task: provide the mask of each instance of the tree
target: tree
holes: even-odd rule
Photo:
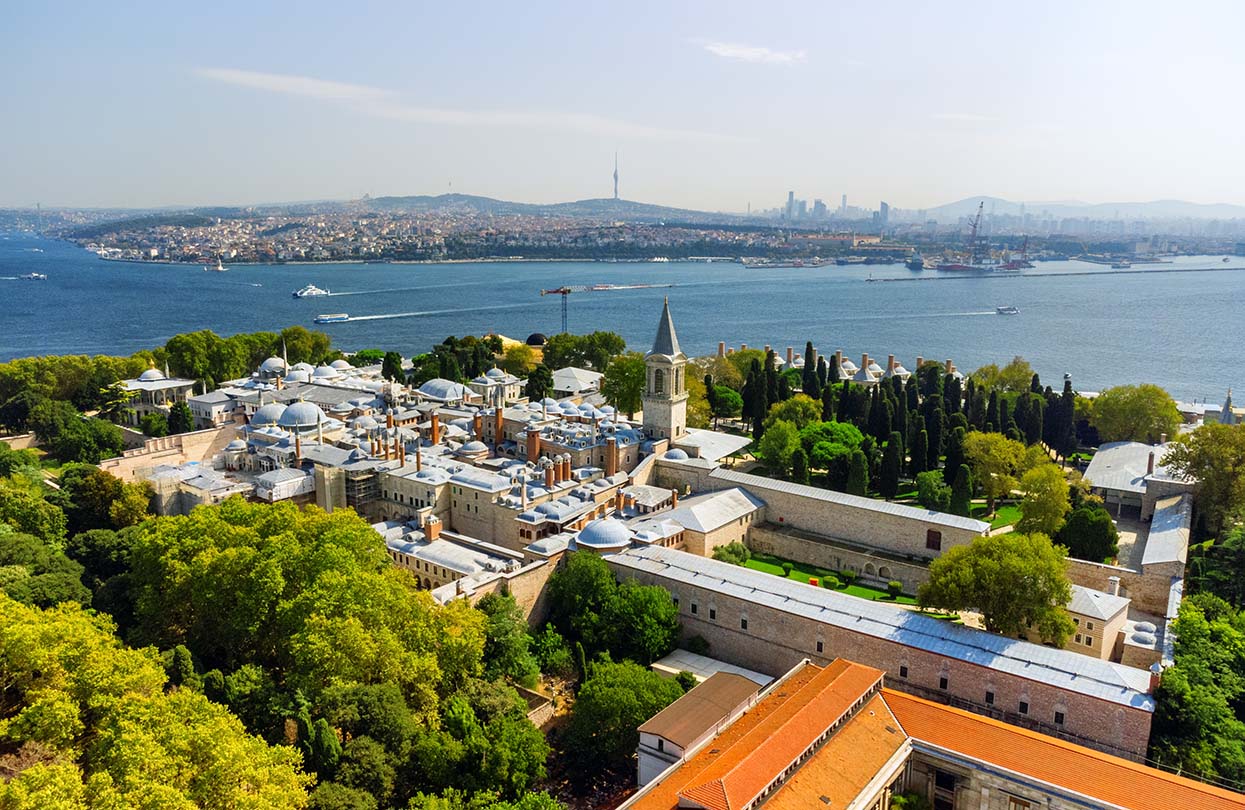
[[[927,469],[926,465],[928,460],[928,432],[921,426],[915,433],[909,455],[909,476],[914,479]],[[918,425],[923,424],[923,420],[918,419]]]
[[[1033,370],[1029,363],[1020,357],[1016,357],[1001,369],[995,363],[984,366],[972,372],[971,376],[978,386],[986,390],[1010,393],[1021,393],[1029,391],[1034,374]]]
[[[869,478],[869,467],[867,458],[861,450],[857,449],[851,453],[845,491],[849,494],[863,496],[867,494]]]
[[[382,359],[382,367],[381,374],[383,378],[395,382],[401,382],[405,381],[405,373],[402,366],[403,360],[401,354],[395,351],[386,351]]]
[[[1170,395],[1164,389],[1152,384],[1118,386],[1103,391],[1092,402],[1092,422],[1103,442],[1138,441],[1156,445],[1164,435],[1174,437],[1181,422],[1180,413]]]
[[[718,547],[714,549],[712,555],[713,559],[738,565],[744,565],[751,558],[751,553],[745,544],[739,541],[735,541]]]
[[[529,374],[536,364],[535,353],[531,346],[521,343],[515,343],[506,347],[502,358],[499,364],[504,371],[519,377]]]
[[[513,596],[489,593],[477,603],[477,609],[485,614],[485,639],[483,655],[485,662],[485,677],[491,678],[502,677],[528,685],[533,684],[539,672],[539,665],[530,651],[531,638],[528,634],[526,619]]]
[[[632,662],[616,663],[605,661],[590,665],[590,674],[583,684],[575,701],[565,739],[566,750],[581,763],[591,763],[594,767],[622,765],[633,756],[638,742],[638,726],[682,695],[684,690],[678,684]]]
[[[702,379],[693,374],[684,377],[685,391],[687,395],[686,409],[687,427],[707,429],[711,426],[712,409],[709,400],[708,392]]]
[[[767,432],[775,421],[781,420],[790,423],[798,431],[810,424],[820,422],[821,406],[817,401],[804,394],[797,394],[789,399],[773,404],[768,411],[765,422]]]
[[[0,533],[0,570],[8,570],[7,582],[0,586],[9,597],[21,603],[41,607],[51,607],[64,602],[89,605],[90,593],[81,582],[83,567],[37,537],[17,532]]]
[[[1172,442],[1161,459],[1161,464],[1178,477],[1199,482],[1196,498],[1200,512],[1206,516],[1208,526],[1212,532],[1217,532],[1232,520],[1237,519],[1245,505],[1245,425],[1227,425],[1209,421],[1190,433],[1182,434]]]
[[[948,510],[952,514],[967,517],[971,515],[971,504],[973,485],[971,472],[968,464],[960,464],[952,486]]]
[[[167,418],[163,412],[155,411],[144,415],[139,422],[139,428],[146,436],[154,438],[164,437],[169,435],[169,423]]]
[[[127,650],[115,639],[108,619],[68,605],[45,611],[20,605],[0,594],[0,649],[7,651],[0,665],[0,678],[7,684],[5,718],[7,740],[15,745],[32,744],[49,749],[49,763],[27,768],[0,787],[0,807],[148,807],[156,796],[162,805],[220,810],[244,806],[258,810],[284,810],[304,807],[310,778],[300,772],[298,753],[286,746],[270,746],[245,732],[240,722],[224,708],[188,688],[165,692],[166,676],[151,650]]]
[[[58,546],[65,540],[67,522],[64,512],[53,504],[48,502],[37,492],[33,492],[16,484],[11,480],[0,480],[0,524],[6,524],[19,532],[32,535],[53,546]]]
[[[920,473],[916,476],[917,490],[917,500],[924,508],[934,511],[944,512],[948,511],[952,493],[951,488],[944,485],[941,473],[935,470],[931,470]]]
[[[735,390],[723,385],[718,385],[713,388],[714,394],[711,405],[712,413],[715,419],[728,418],[734,418],[740,416],[743,406],[743,399]]]
[[[1013,532],[976,538],[969,545],[953,547],[931,562],[929,580],[918,588],[918,603],[921,607],[952,611],[975,610],[981,613],[987,630],[1007,635],[1036,631],[1044,641],[1061,646],[1072,631],[1072,624],[1065,607],[1071,598],[1065,551],[1043,534],[1028,535]]]
[[[792,455],[792,469],[791,478],[795,483],[804,484],[808,484],[810,479],[809,472],[809,463],[808,456],[803,447],[797,446]]]
[[[1105,562],[1115,557],[1118,552],[1118,531],[1109,513],[1102,506],[1086,505],[1073,510],[1068,516],[1056,538],[1060,544],[1068,548],[1070,557],[1095,562]]]
[[[949,485],[953,484],[960,467],[964,462],[963,444],[967,431],[961,427],[957,427],[948,434],[943,472],[944,482]]]
[[[980,487],[987,500],[990,512],[994,511],[997,499],[1010,493],[1016,486],[1016,476],[1025,457],[1025,449],[1022,444],[996,433],[973,432],[966,435],[963,443],[965,458],[971,469],[974,482]]]
[[[826,385],[821,392],[821,417],[822,421],[833,421],[835,417],[835,391],[833,385]]]
[[[894,499],[898,493],[899,480],[902,464],[902,438],[898,432],[891,432],[884,451],[880,475],[879,492],[885,499]]]
[[[549,396],[552,390],[553,382],[552,372],[548,366],[541,364],[532,369],[526,381],[525,394],[530,402],[537,403]]]
[[[1061,469],[1053,463],[1043,463],[1032,468],[1023,475],[1019,484],[1023,494],[1020,504],[1022,516],[1016,527],[1018,531],[1026,533],[1040,533],[1053,537],[1064,524],[1066,516],[1070,508],[1068,483]]]
[[[802,373],[801,389],[804,394],[815,400],[820,399],[821,389],[821,381],[818,375],[817,364],[813,361],[814,349],[811,341],[807,341],[805,349]]]
[[[601,385],[601,392],[608,402],[620,411],[627,413],[630,418],[641,407],[646,381],[646,367],[643,355],[637,352],[616,355],[609,363],[605,370]]]
[[[780,419],[769,423],[757,446],[757,455],[774,474],[785,476],[790,472],[793,452],[800,447],[799,432],[792,423]]]

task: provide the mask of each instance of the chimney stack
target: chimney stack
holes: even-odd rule
[[[405,451],[400,437],[395,434],[394,441],[394,452],[396,460],[405,463]]]
[[[533,463],[540,457],[541,449],[541,438],[539,430],[535,427],[529,426],[526,436],[528,461]]]
[[[717,356],[720,358],[724,358],[726,355],[726,346],[724,341],[719,341],[718,345],[718,349]]]
[[[482,410],[477,410],[473,416],[473,430],[475,435],[474,438],[479,441],[483,441],[483,415]]]
[[[1161,682],[1162,667],[1159,662],[1155,662],[1150,666],[1149,690],[1150,694],[1154,694]]]
[[[555,483],[555,477],[554,462],[546,460],[544,468],[545,489],[552,491]]]
[[[499,403],[495,410],[495,428],[494,443],[496,447],[500,447],[504,439],[504,406]]]
[[[563,455],[562,468],[562,481],[569,481],[572,476],[572,462],[570,454],[568,453]]]
[[[672,498],[671,503],[671,508],[678,508],[678,503],[679,495],[677,489],[671,489],[671,494]]]
[[[888,358],[887,369],[888,375],[893,376],[895,371],[895,354],[888,354]]]
[[[418,472],[422,471],[422,461],[421,446],[419,441],[417,438],[416,445],[416,451],[415,455],[416,461],[416,471]]]
[[[818,357],[819,357],[817,349],[814,347],[809,355],[804,358],[805,367],[808,368],[816,369],[818,365]]]
[[[786,367],[788,368],[792,367],[794,356],[794,352],[793,347],[789,346],[786,349],[785,357]]]
[[[297,428],[295,428],[295,466],[300,466],[302,462],[301,441],[301,437],[299,433],[297,433]]]
[[[623,509],[625,500],[621,488],[615,492],[614,505],[615,511],[621,512]]]
[[[735,349],[732,347],[728,347],[726,351],[727,356],[728,355],[732,355],[734,353]]]
[[[520,483],[521,511],[527,511],[528,503],[528,484],[525,476],[520,479]]]
[[[744,352],[742,351],[746,351],[748,347],[746,343],[741,343],[739,351]]]
[[[388,408],[386,412],[386,427],[391,430],[395,425],[394,412],[393,408]]]
[[[439,537],[441,529],[441,520],[435,515],[431,515],[425,520],[423,528],[425,539],[430,542],[437,540]]]
[[[1155,463],[1155,453],[1152,451],[1150,451],[1148,456],[1147,471],[1147,475],[1151,475],[1154,473]]]
[[[606,457],[606,477],[612,477],[617,473],[618,459],[617,439],[611,435],[606,441],[606,449],[605,453]]]
[[[842,356],[842,349],[837,349],[835,355],[836,361],[841,370],[843,357]]]
[[[862,353],[862,360],[860,370],[867,375],[868,371],[869,361],[869,355],[866,353]]]
[[[434,411],[431,415],[431,426],[430,430],[431,436],[431,444],[435,446],[440,443],[440,425],[438,412]]]
[[[1168,435],[1167,433],[1161,433],[1160,438],[1159,445],[1163,445],[1167,443]]]
[[[1110,594],[1114,596],[1119,596],[1121,580],[1120,576],[1113,575],[1108,578],[1108,589]]]

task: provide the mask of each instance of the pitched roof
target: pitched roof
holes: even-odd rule
[[[741,518],[752,514],[765,506],[764,502],[739,487],[702,494],[682,501],[678,507],[662,515],[695,532],[706,533],[713,531]]]
[[[718,672],[699,684],[639,727],[639,732],[656,735],[672,742],[684,750],[730,716],[760,690],[758,684],[743,676],[727,672]]]
[[[1245,796],[1008,724],[885,688],[881,694],[904,730],[919,745],[923,744],[1008,770],[1084,797],[1131,810],[1224,810],[1245,808]]]
[[[1072,597],[1066,608],[1071,612],[1105,621],[1111,619],[1128,608],[1130,601],[1127,597],[1123,597],[1073,584],[1071,587]]]
[[[670,313],[667,298],[663,305],[663,311],[658,326],[656,337],[652,348],[649,354],[663,355],[673,357],[681,353],[680,347]]]

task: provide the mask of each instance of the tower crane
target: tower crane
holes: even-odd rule
[[[556,294],[561,296],[561,319],[562,333],[568,333],[568,298],[571,293],[584,293],[588,292],[599,291],[599,287],[588,286],[584,285],[565,285],[557,288],[543,289],[539,292],[541,296]]]

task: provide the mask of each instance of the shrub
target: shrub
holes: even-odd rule
[[[843,583],[844,586],[851,586],[858,579],[858,575],[855,571],[849,570],[840,571],[839,577]]]
[[[791,575],[793,568],[793,563],[784,561],[781,565],[783,571],[785,576],[789,577]]]
[[[839,579],[833,575],[826,575],[822,577],[821,582],[822,586],[827,589],[838,589],[841,584]]]
[[[694,674],[689,671],[684,670],[677,673],[674,679],[682,688],[685,693],[689,691],[696,686],[698,682]]]
[[[902,593],[902,583],[896,580],[892,580],[887,583],[887,589],[888,595],[892,598],[898,598]]]
[[[712,555],[713,559],[742,566],[748,562],[751,556],[750,552],[746,545],[738,540],[734,542],[718,547],[714,550]]]

